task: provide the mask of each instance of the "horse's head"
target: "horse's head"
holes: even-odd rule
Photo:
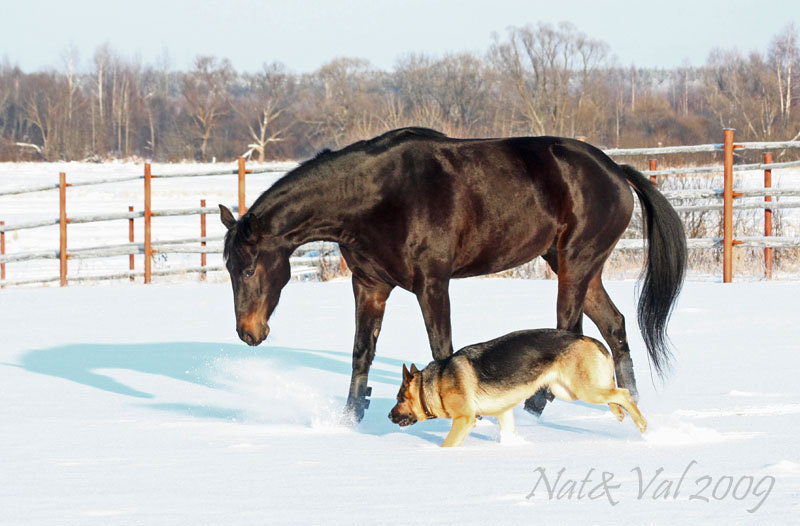
[[[228,230],[225,238],[224,251],[226,266],[230,274],[234,297],[237,332],[242,341],[252,346],[258,345],[265,340],[269,332],[268,320],[278,302],[282,289],[289,280],[291,274],[289,257],[291,249],[279,239],[261,232],[255,218],[248,214],[237,221],[228,208],[220,204],[221,220]]]

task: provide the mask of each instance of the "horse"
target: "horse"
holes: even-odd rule
[[[665,329],[683,281],[686,264],[686,241],[681,221],[669,203],[648,179],[631,167],[615,163],[598,148],[577,140],[549,136],[475,139],[455,139],[428,128],[400,128],[335,151],[324,150],[285,175],[263,193],[237,222],[230,210],[220,204],[221,221],[225,225],[224,260],[231,279],[238,336],[252,347],[264,341],[270,330],[268,322],[290,277],[290,255],[299,245],[318,240],[336,242],[351,272],[356,315],[351,378],[345,411],[356,423],[362,419],[372,391],[367,384],[388,297],[396,286],[414,293],[421,308],[433,358],[442,359],[453,353],[448,285],[451,279],[490,274],[510,269],[541,255],[558,275],[557,328],[581,334],[583,313],[593,321],[612,350],[618,384],[639,400],[624,319],[602,286],[602,267],[630,222],[636,193],[642,205],[648,247],[638,303],[638,320],[650,360],[659,375],[663,375],[671,356]],[[542,390],[525,402],[525,408],[538,416],[552,395]]]

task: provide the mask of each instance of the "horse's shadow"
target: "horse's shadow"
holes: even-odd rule
[[[306,367],[343,376],[342,387],[344,391],[351,373],[351,354],[337,351],[264,346],[251,348],[236,344],[197,342],[170,342],[141,344],[73,344],[29,351],[15,364],[2,364],[21,368],[31,372],[60,378],[105,391],[138,399],[142,405],[159,410],[199,418],[236,421],[247,421],[247,417],[240,408],[218,405],[164,402],[156,400],[157,395],[123,383],[103,373],[104,370],[124,370],[162,376],[215,389],[228,389],[230,386],[220,384],[214,374],[213,366],[218,360],[263,359],[280,371]],[[362,422],[353,428],[359,432],[378,436],[394,433],[405,432],[434,443],[441,443],[442,437],[434,433],[444,434],[448,428],[447,422],[432,422],[402,431],[386,417],[394,403],[393,398],[376,398],[371,399],[371,406]],[[369,380],[400,386],[402,360],[376,356]],[[336,396],[332,398],[339,407],[344,407],[345,397]]]
[[[351,373],[350,354],[336,351],[263,346],[256,348],[249,348],[242,345],[200,342],[172,342],[162,343],[113,345],[109,344],[74,344],[30,351],[24,355],[17,366],[29,371],[62,378],[109,392],[141,398],[154,398],[153,394],[141,391],[95,371],[106,369],[122,369],[158,375],[211,387],[220,387],[210,374],[212,364],[218,359],[267,359],[278,368],[289,369],[304,367],[327,371],[349,377]],[[372,371],[371,378],[376,381],[399,384],[402,360],[376,357],[375,362],[397,369],[396,373],[377,368]]]

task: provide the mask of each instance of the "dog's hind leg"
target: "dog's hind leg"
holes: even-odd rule
[[[610,406],[611,411],[621,423],[624,419],[625,415],[620,405],[619,405],[615,403],[609,403],[609,408]]]
[[[585,386],[577,390],[576,394],[579,399],[589,403],[600,404],[607,403],[610,407],[615,404],[624,408],[630,414],[641,433],[644,433],[647,427],[647,423],[637,406],[628,390],[624,388],[616,388],[604,389]],[[619,416],[612,406],[612,410],[619,420]]]
[[[453,419],[452,426],[447,436],[442,444],[442,447],[455,447],[460,446],[471,431],[475,426],[476,420],[475,416],[469,417],[458,416]]]

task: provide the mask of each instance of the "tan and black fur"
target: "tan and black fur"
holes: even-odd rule
[[[614,363],[610,354],[600,341],[567,331],[552,329],[540,329],[514,332],[490,341],[469,346],[442,360],[435,360],[419,371],[413,363],[410,370],[403,366],[403,382],[399,391],[396,405],[388,416],[395,423],[404,426],[432,418],[452,418],[452,428],[441,446],[459,446],[474,427],[477,416],[496,416],[502,433],[514,431],[513,407],[544,387],[548,387],[555,396],[567,401],[580,400],[596,404],[607,403],[619,421],[624,419],[623,408],[630,414],[641,432],[646,430],[646,422],[627,389],[615,387]]]

